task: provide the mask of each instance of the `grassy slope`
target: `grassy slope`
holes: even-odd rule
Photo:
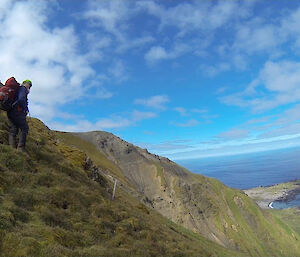
[[[300,209],[298,208],[291,208],[287,209],[279,210],[273,209],[269,211],[272,213],[283,220],[285,222],[297,232],[300,234]],[[298,180],[296,181],[290,182],[277,185],[277,187],[281,188],[294,189],[296,184],[296,186],[299,186],[300,180]]]
[[[89,143],[82,139],[73,135],[74,134],[68,133],[55,131],[53,132],[58,140],[69,146],[74,147],[83,151],[87,154],[88,157],[92,159],[93,163],[103,171],[106,173],[110,174],[112,177],[117,178],[120,183],[125,185],[126,189],[131,192],[132,195],[134,195],[134,189],[124,176],[119,167],[113,162],[108,159],[100,152],[97,149],[94,145]]]
[[[192,189],[194,196],[192,200],[203,197],[203,193],[208,198],[204,203],[202,199],[202,205],[199,209],[210,209],[210,213],[205,214],[211,216],[210,220],[219,230],[224,232],[224,236],[228,238],[232,238],[237,249],[248,251],[249,255],[274,256],[280,255],[287,256],[300,256],[299,252],[300,244],[298,243],[300,238],[292,229],[275,216],[268,212],[260,209],[251,198],[245,195],[242,191],[236,190],[226,187],[221,183],[214,179],[207,178],[205,183],[207,186],[207,192],[196,183]],[[208,188],[213,188],[213,191]]]
[[[117,191],[116,199],[111,201],[111,184],[103,178],[97,182],[89,179],[90,171],[83,168],[86,157],[84,153],[57,140],[54,134],[36,119],[30,119],[30,133],[28,141],[28,154],[21,153],[7,146],[7,123],[5,117],[0,112],[0,141],[5,144],[0,144],[0,256],[131,256],[239,256],[236,252],[230,251],[210,241],[175,224],[153,211],[149,209],[121,190]],[[106,160],[100,162],[101,156],[96,162],[108,168],[115,168]]]
[[[297,232],[300,234],[300,209],[298,208],[290,208],[288,209],[281,210],[277,210],[273,209],[269,211],[272,212],[272,213],[280,218],[285,222]]]
[[[281,195],[282,195],[282,192],[286,192],[290,190],[294,190],[294,189],[299,187],[300,181],[300,180],[296,180],[290,182],[282,183],[267,187],[261,187],[255,188],[248,190],[247,195],[249,192],[255,192],[251,194],[251,198],[258,202],[261,201],[265,200],[266,196],[268,198],[274,198],[273,201]],[[292,228],[299,234],[300,234],[300,209],[298,208],[290,208],[288,209],[280,210],[272,209],[268,209],[268,213],[269,212],[283,220],[286,223]],[[269,197],[270,194],[273,197]]]
[[[78,137],[76,137],[70,133],[59,132],[55,132],[56,137],[62,140],[67,144],[75,147],[79,149],[83,148],[90,158],[92,158],[95,164],[101,168],[110,172],[115,175],[119,177],[123,177],[122,173],[117,165],[110,161],[101,153],[100,153],[94,145],[90,144]]]
[[[226,187],[221,183],[214,179],[210,179],[199,175],[192,175],[194,180],[191,187],[187,188],[178,188],[177,194],[186,199],[188,211],[187,215],[192,215],[202,210],[205,223],[214,224],[209,227],[219,233],[219,237],[225,238],[231,242],[231,247],[242,251],[252,256],[300,256],[300,247],[297,240],[300,238],[293,230],[279,219],[267,212],[263,211],[248,197],[243,192]],[[89,143],[77,143],[77,137],[70,134],[60,134],[61,139],[68,143],[76,146],[85,151],[89,151],[86,147]],[[156,163],[158,177],[162,178],[163,167]],[[202,229],[204,223],[200,220],[200,228]],[[195,206],[194,211],[190,206]]]

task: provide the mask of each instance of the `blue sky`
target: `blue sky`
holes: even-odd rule
[[[65,131],[80,131],[103,130],[111,132],[152,152],[174,159],[192,158],[243,153],[300,146],[300,2],[287,0],[243,1],[234,0],[220,1],[201,0],[197,1],[114,0],[110,1],[102,0],[20,1],[0,0],[0,58],[1,62],[0,79],[4,81],[13,75],[20,81],[29,78],[34,84],[29,98],[31,115],[44,121],[50,128]]]

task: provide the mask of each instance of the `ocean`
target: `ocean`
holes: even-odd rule
[[[276,209],[281,209],[290,208],[296,206],[300,207],[300,194],[298,194],[294,199],[287,201],[277,201],[273,202],[272,207]]]
[[[199,173],[206,176],[216,178],[228,186],[239,189],[247,189],[260,186],[266,186],[289,181],[296,179],[300,179],[300,148],[291,148],[287,149],[283,149],[264,152],[245,154],[241,155],[203,158],[177,161],[177,163],[183,166],[194,173]],[[288,204],[293,205],[300,206],[299,197],[293,201]]]

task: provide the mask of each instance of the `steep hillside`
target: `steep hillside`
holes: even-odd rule
[[[65,144],[51,131],[36,119],[30,119],[30,132],[28,140],[28,153],[25,154],[7,146],[8,126],[4,115],[0,112],[0,256],[6,257],[31,256],[72,256],[76,257],[101,256],[218,256],[237,256],[241,254],[226,249],[202,237],[175,224],[144,205],[121,189],[117,189],[116,199],[111,201],[112,185],[110,181],[110,176],[102,172],[87,156],[83,151]],[[91,157],[108,169],[114,169],[118,172],[115,165],[101,155],[93,153]]]
[[[293,228],[299,235],[300,233],[300,208],[290,208],[286,209],[279,210],[273,209],[269,211],[278,216],[279,217],[285,222]]]
[[[96,149],[100,153],[101,159],[96,158],[100,164],[102,158],[108,160],[101,168],[119,180],[122,188],[149,206],[174,222],[202,235],[218,244],[234,250],[240,251],[249,256],[300,256],[300,236],[278,218],[268,212],[261,210],[257,204],[241,191],[229,188],[216,180],[199,175],[193,174],[166,158],[151,154],[146,150],[135,146],[109,133],[103,132],[75,133],[61,133],[57,132],[57,136],[67,144],[75,146],[89,154],[95,154]]]

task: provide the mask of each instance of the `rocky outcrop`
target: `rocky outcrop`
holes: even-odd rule
[[[99,167],[95,166],[92,161],[87,155],[85,161],[84,170],[85,170],[89,173],[88,176],[93,180],[97,182],[101,185],[103,186],[107,186],[106,179],[105,181],[104,176],[107,176],[104,172],[99,169]]]

